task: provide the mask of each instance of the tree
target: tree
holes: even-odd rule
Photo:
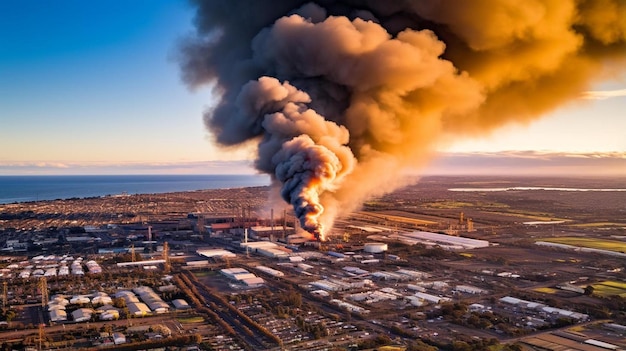
[[[438,349],[437,347],[429,345],[420,340],[417,340],[409,345],[406,351],[437,351]]]
[[[461,341],[455,341],[452,343],[452,347],[454,351],[471,351],[472,349],[472,348],[467,342]]]

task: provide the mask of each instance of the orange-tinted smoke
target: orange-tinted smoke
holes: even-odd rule
[[[356,208],[367,198],[393,190],[402,184],[402,171],[427,163],[436,147],[458,138],[486,134],[508,123],[526,123],[559,106],[575,99],[594,83],[623,73],[626,54],[626,5],[621,0],[528,0],[320,1],[314,4],[303,1],[274,1],[271,6],[253,1],[202,1],[198,3],[198,35],[183,46],[182,64],[184,79],[192,86],[215,82],[223,97],[217,107],[205,114],[205,121],[219,144],[229,146],[255,141],[260,145],[256,168],[271,175],[281,185],[283,198],[292,204],[304,227],[322,238],[324,228],[331,228],[335,218]],[[335,176],[325,177],[327,170],[333,170]]]

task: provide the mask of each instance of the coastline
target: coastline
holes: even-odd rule
[[[221,189],[269,185],[269,177],[265,175],[79,175],[52,175],[46,176],[35,175],[31,176],[0,176],[0,204],[22,203],[52,200],[90,198],[134,194],[156,194],[213,189]]]

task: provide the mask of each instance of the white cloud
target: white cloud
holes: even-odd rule
[[[123,163],[103,162],[54,162],[46,161],[24,162],[4,162],[0,161],[0,175],[85,175],[90,174],[95,175],[118,174],[253,174],[257,173],[252,166],[251,161],[204,161],[182,162],[127,162]]]
[[[626,152],[580,153],[549,152],[541,151],[503,151],[505,152],[455,153],[444,153],[427,168],[421,171],[417,169],[417,173],[429,175],[552,175],[577,176],[626,176]]]
[[[625,97],[626,95],[626,89],[616,89],[618,90],[596,91],[588,91],[583,93],[582,96],[583,99],[596,100],[603,100],[611,98],[620,97]]]

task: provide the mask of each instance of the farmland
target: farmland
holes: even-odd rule
[[[626,253],[626,243],[621,241],[597,238],[577,237],[554,237],[552,238],[547,238],[539,239],[542,241],[554,243],[594,249],[605,250],[617,252]]]

